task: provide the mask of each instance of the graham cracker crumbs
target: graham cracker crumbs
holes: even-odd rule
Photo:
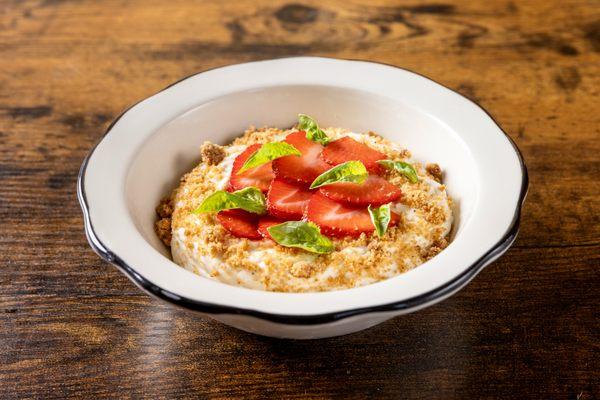
[[[277,138],[285,132],[280,129],[275,128],[263,127],[258,129],[251,126],[246,130],[242,136],[236,138],[232,143],[233,146],[243,145],[246,146],[251,144],[260,143],[264,143],[279,140],[284,138]]]
[[[298,262],[293,264],[290,270],[290,273],[294,276],[298,278],[308,278],[312,275],[313,269],[313,267],[311,263],[304,261],[302,262]]]
[[[224,158],[226,154],[222,146],[206,141],[201,145],[200,150],[202,161],[210,165],[215,165],[220,163]]]
[[[159,219],[155,224],[155,230],[159,238],[165,245],[170,246],[172,237],[171,224],[171,217],[174,210],[172,200],[169,196],[168,198],[163,198],[158,205],[155,210],[159,218]]]
[[[156,211],[157,215],[161,218],[170,218],[173,212],[173,206],[171,198],[167,198],[163,198],[160,202],[158,206],[156,207]]]
[[[264,290],[286,292],[326,291],[361,286],[392,277],[420,265],[447,246],[446,238],[452,217],[448,206],[449,202],[444,187],[427,178],[427,172],[420,164],[415,165],[421,180],[413,185],[403,175],[390,174],[389,181],[401,188],[403,195],[397,210],[401,220],[397,226],[389,228],[384,237],[363,234],[356,238],[332,239],[336,250],[329,254],[319,255],[299,249],[280,246],[270,240],[251,241],[234,237],[223,228],[212,214],[191,214],[209,193],[226,188],[234,157],[251,144],[282,140],[284,136],[292,131],[264,127],[258,129],[251,127],[227,146],[219,146],[223,152],[223,158],[215,164],[203,162],[184,176],[172,196],[171,221],[157,221],[157,232],[164,242],[159,226],[166,227],[169,222],[171,235],[168,239],[175,262],[195,273],[230,284]],[[410,152],[371,131],[368,135],[351,135],[356,139],[385,154],[392,159],[409,159]],[[350,133],[341,128],[325,128],[325,132],[334,140]],[[169,210],[163,203],[156,208],[166,216]]]
[[[443,207],[433,202],[430,194],[423,190],[417,189],[418,190],[412,189],[409,191],[403,191],[402,202],[412,208],[420,211],[428,222],[435,225],[441,224],[446,219],[448,211]]]
[[[447,238],[443,238],[435,242],[423,253],[423,257],[428,260],[432,258],[438,254],[449,245]]]
[[[426,171],[439,183],[443,182],[442,181],[442,171],[439,165],[435,163],[431,163],[426,165]]]
[[[171,246],[172,235],[171,226],[171,218],[162,218],[155,223],[155,229],[158,236],[161,241],[167,246]]]

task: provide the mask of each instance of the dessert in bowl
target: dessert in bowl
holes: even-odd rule
[[[197,274],[226,283],[255,289],[290,292],[339,290],[365,285],[389,278],[415,267],[434,256],[447,246],[452,222],[451,202],[442,183],[442,171],[437,164],[423,165],[410,161],[410,151],[371,132],[360,134],[337,128],[321,129],[311,117],[300,115],[299,126],[286,130],[274,128],[249,129],[229,145],[223,146],[207,142],[202,145],[202,160],[194,169],[182,177],[179,187],[158,206],[157,233],[171,250],[174,262]]]
[[[367,62],[301,57],[233,65],[194,75],[133,106],[114,122],[83,164],[78,181],[78,191],[89,241],[96,252],[119,268],[140,287],[157,297],[247,331],[275,337],[312,338],[333,336],[361,330],[401,314],[411,312],[443,300],[467,284],[483,268],[507,250],[516,237],[521,206],[527,189],[527,173],[519,153],[508,137],[480,107],[456,93],[422,76],[394,67]],[[390,222],[381,239],[374,226],[360,236],[336,237],[322,221],[313,222],[336,249],[322,255],[295,247],[287,247],[270,239],[236,238],[217,218],[219,211],[196,211],[209,196],[218,191],[229,192],[230,168],[247,145],[283,141],[298,130],[297,112],[305,112],[325,127],[341,127],[345,129],[323,129],[333,142],[347,136],[384,154],[388,161],[405,161],[414,167],[421,185],[430,180],[443,186],[447,204],[451,205],[450,234],[444,237],[449,245],[433,257],[446,244],[442,242],[428,255],[426,243],[420,243],[417,260],[404,264],[396,263],[397,269],[346,281],[332,280],[325,286],[314,285],[289,287],[280,282],[270,283],[260,278],[246,282],[210,276],[210,270],[196,270],[198,263],[181,266],[174,262],[168,249],[155,233],[156,205],[176,188],[173,228],[185,227],[191,221],[211,221],[210,226],[226,238],[305,257],[333,257],[344,250],[338,243],[365,239],[365,247],[394,238],[394,232],[408,232],[410,218],[402,212],[411,207],[411,188],[404,175],[397,176],[400,198],[366,205],[373,210],[390,203]],[[203,165],[198,149],[207,141],[225,148],[230,157],[214,186],[206,187],[192,175]],[[250,125],[282,128],[286,130],[251,132],[256,143],[245,142],[235,151],[229,145]],[[309,268],[298,268],[293,279],[309,280],[326,269],[318,263],[310,263]],[[367,141],[369,130],[377,133],[373,140],[397,146],[397,154]],[[177,200],[182,188],[197,183],[198,194]],[[443,182],[435,182],[436,168],[426,168],[433,161],[443,168]],[[177,243],[173,259],[185,265],[183,246]],[[380,176],[392,185],[394,178],[385,171]],[[187,241],[187,234],[170,240]],[[180,187],[179,178],[185,175],[187,180]],[[398,221],[392,222],[392,213],[398,214]],[[296,221],[311,222],[304,216]],[[313,191],[324,192],[327,185]],[[264,203],[269,206],[267,189]]]

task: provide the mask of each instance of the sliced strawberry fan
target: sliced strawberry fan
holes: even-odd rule
[[[302,152],[302,156],[285,156],[237,175],[239,171],[248,158],[261,147],[260,143],[252,145],[234,159],[228,190],[232,191],[254,186],[266,193],[267,208],[268,214],[261,216],[238,209],[221,211],[217,214],[217,218],[225,229],[235,236],[255,240],[271,237],[267,229],[271,226],[287,221],[305,219],[316,223],[325,235],[339,237],[356,237],[363,233],[372,233],[375,229],[367,208],[368,204],[374,207],[398,200],[401,196],[401,190],[376,174],[381,170],[376,161],[387,158],[385,155],[349,137],[344,137],[331,143],[326,147],[306,139],[305,132],[299,131],[288,135],[284,140]],[[317,190],[309,190],[308,186],[313,182],[315,178],[335,165],[352,160],[360,160],[371,174],[363,184],[340,182],[321,187]],[[389,226],[397,225],[399,218],[393,212]]]

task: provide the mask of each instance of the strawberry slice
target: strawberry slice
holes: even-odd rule
[[[372,233],[375,229],[366,207],[354,207],[335,202],[317,191],[311,198],[307,207],[306,218],[315,223],[320,227],[322,233],[326,235],[340,237],[349,236],[356,237],[363,233]],[[397,215],[393,213],[389,226],[395,225],[398,221]]]
[[[369,206],[367,205],[377,206],[397,200],[401,196],[401,192],[399,188],[380,177],[376,175],[370,175],[363,184],[359,184],[348,182],[340,182],[321,187],[319,191],[328,198],[337,202],[340,202],[355,206]]]
[[[289,183],[279,178],[275,178],[271,183],[267,196],[267,207],[270,214],[277,217],[288,220],[301,219],[311,196],[312,192],[302,187],[295,184]]]
[[[241,238],[247,238],[253,240],[257,240],[262,238],[261,234],[257,231],[258,216],[243,210],[237,209],[220,211],[217,215],[217,219],[225,229],[235,236]]]
[[[266,193],[274,176],[272,168],[272,163],[270,162],[255,168],[246,171],[240,174],[237,174],[247,159],[262,146],[259,144],[253,144],[237,156],[234,161],[229,183],[229,189],[233,191],[242,189],[246,187],[253,186],[258,188],[262,191]]]
[[[275,225],[285,222],[284,220],[270,216],[264,216],[259,219],[258,224],[258,231],[262,237],[272,239],[267,229],[272,226]]]
[[[329,165],[337,165],[347,161],[356,160],[360,161],[364,164],[368,171],[375,173],[379,173],[382,169],[377,163],[378,160],[387,159],[386,155],[367,146],[347,136],[345,136],[328,144],[326,148],[322,152],[321,156]]]
[[[320,155],[324,148],[321,144],[307,140],[305,131],[299,131],[289,134],[284,141],[296,147],[302,154],[300,157],[291,155],[277,159],[272,162],[274,174],[288,181],[306,185],[310,185],[318,175],[332,167],[321,159]]]

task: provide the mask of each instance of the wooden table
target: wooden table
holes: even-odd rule
[[[292,2],[156,1],[1,1],[0,6],[0,398],[206,397],[211,398],[451,398],[600,399],[600,200],[600,3],[596,1],[455,1],[431,2],[329,0]],[[74,185],[81,161],[112,119],[129,105],[194,72],[230,63],[300,54],[366,59],[398,65],[421,73],[468,96],[484,106],[519,145],[529,168],[531,184],[518,240],[505,256],[483,271],[467,288],[443,303],[351,336],[318,341],[281,341],[246,334],[171,307],[144,294],[114,268],[97,257],[86,243]]]

